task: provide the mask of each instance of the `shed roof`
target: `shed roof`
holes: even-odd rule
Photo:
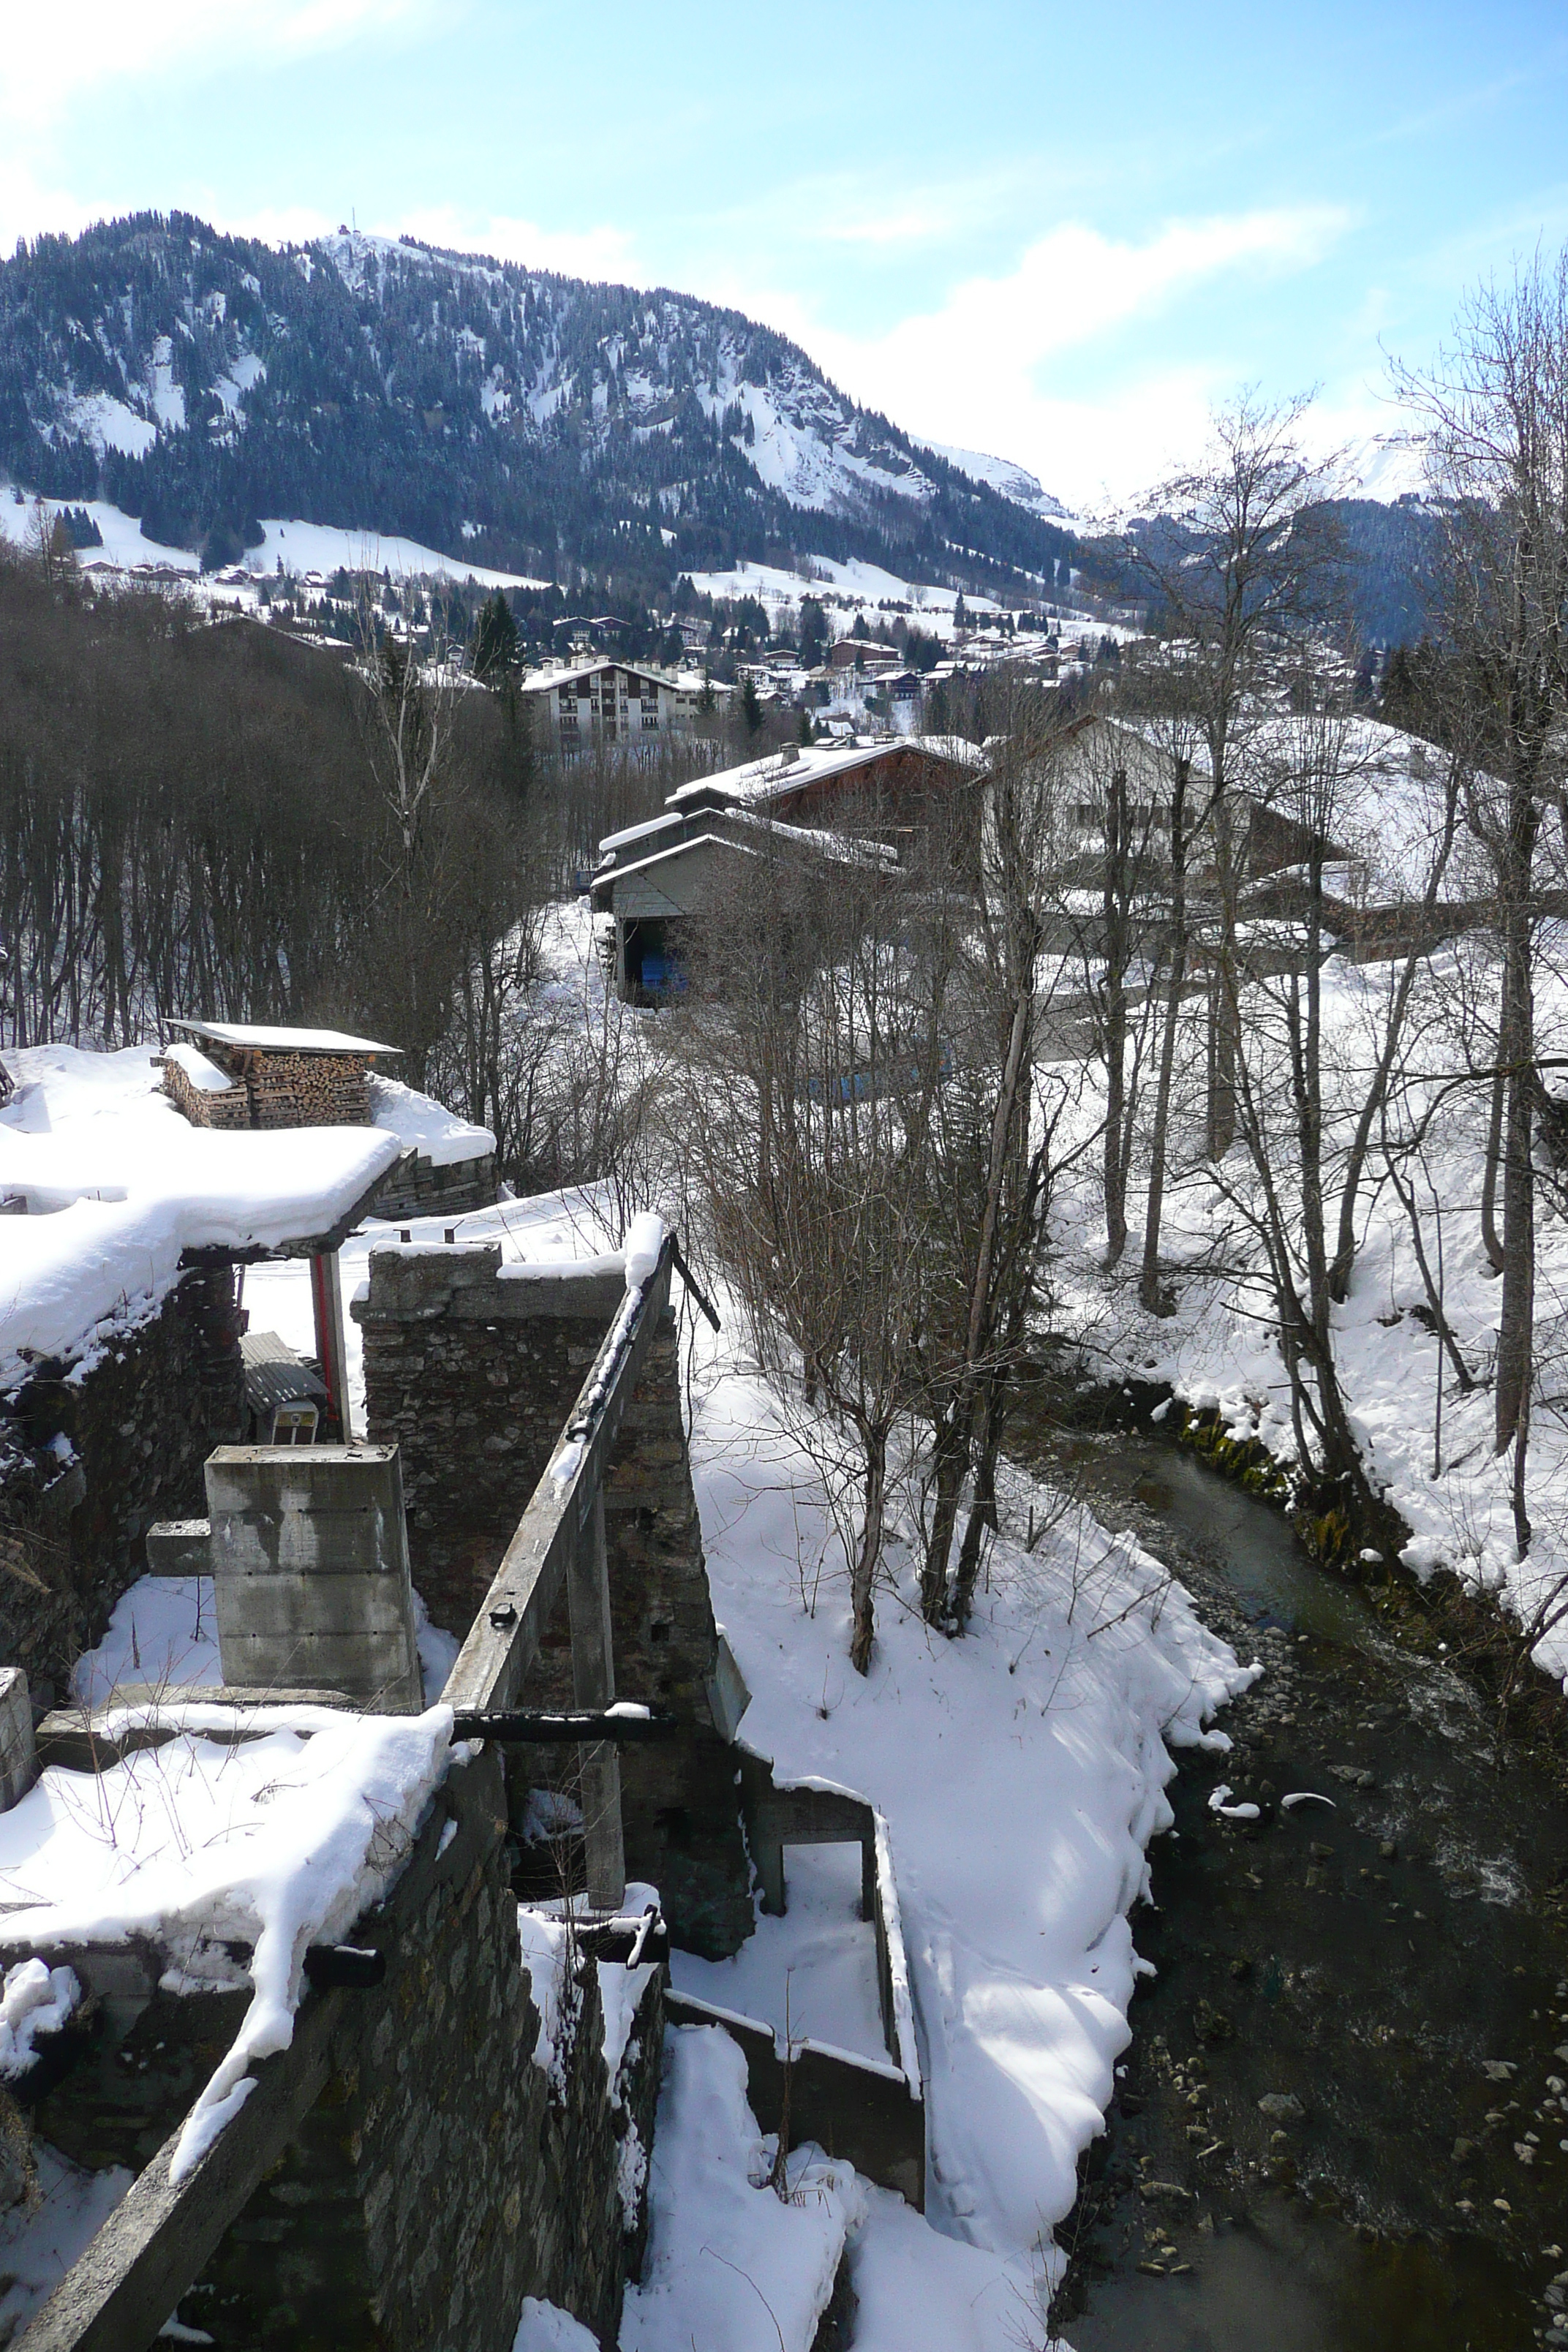
[[[208,1022],[195,1019],[178,1019],[168,1022],[168,1027],[237,1049],[300,1055],[402,1055],[402,1048],[331,1030]]]

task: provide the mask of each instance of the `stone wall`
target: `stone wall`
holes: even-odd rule
[[[36,1698],[47,1702],[81,1648],[99,1639],[120,1594],[144,1570],[144,1530],[153,1520],[205,1511],[203,1465],[214,1446],[244,1435],[243,1379],[232,1270],[226,1267],[186,1272],[155,1317],[138,1329],[109,1341],[82,1367],[40,1361],[29,1380],[0,1403],[0,1662],[26,1666]]]
[[[363,1332],[369,1438],[401,1446],[413,1580],[437,1623],[465,1634],[484,1597],[522,1511],[556,1447],[566,1417],[625,1292],[621,1272],[587,1265],[550,1274],[501,1265],[499,1247],[461,1245],[373,1253],[369,1289],[352,1307]],[[717,1645],[681,1412],[675,1321],[667,1310],[610,1456],[604,1494],[617,1692],[678,1715],[684,1727],[678,1740],[625,1748],[621,1763],[627,1870],[659,1887],[676,1940],[714,1958],[735,1950],[752,1927],[748,1870],[739,1822],[734,1756],[715,1729],[708,1696]],[[524,1701],[543,1706],[571,1704],[570,1635],[563,1594]],[[558,1767],[568,1780],[574,1766],[565,1754]]]
[[[445,1211],[456,1215],[494,1204],[499,1195],[494,1152],[453,1162],[438,1163],[412,1149],[404,1152],[377,1188],[368,1213],[388,1220],[439,1215]]]
[[[534,2061],[542,2018],[520,1950],[516,1904],[508,1881],[502,1770],[493,1748],[450,1775],[388,1901],[356,1923],[353,1940],[385,1952],[385,1982],[346,1999],[327,2086],[277,2164],[225,2236],[203,2277],[180,2301],[179,2319],[229,2352],[510,2352],[522,2297],[539,2295],[574,2314],[606,2348],[616,2344],[625,2283],[640,2270],[663,2033],[662,1971],[650,1974],[613,2085],[605,2068],[599,1968],[580,1967],[574,2027],[556,2034],[558,2063],[549,2073]],[[158,1988],[159,1956],[64,1952],[89,1989],[84,2052],[37,2106],[37,2133],[93,2170],[118,2162],[138,2169],[175,2126],[231,2038],[247,2001],[243,1993],[174,1997]]]

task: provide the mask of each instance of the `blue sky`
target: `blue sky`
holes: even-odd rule
[[[1071,499],[1131,492],[1201,441],[1208,405],[1244,383],[1281,394],[1321,386],[1316,430],[1326,444],[1398,423],[1386,403],[1383,352],[1429,359],[1468,284],[1568,231],[1568,11],[1542,0],[1297,5],[972,0],[965,5],[568,7],[487,0],[83,0],[54,9],[12,0],[0,43],[0,244],[139,206],[191,208],[228,227],[300,237],[346,220],[584,274],[672,286],[739,306],[795,335],[846,388],[921,435],[1016,457]]]

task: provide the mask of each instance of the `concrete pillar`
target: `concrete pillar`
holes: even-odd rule
[[[32,1786],[37,1775],[31,1703],[27,1676],[23,1669],[13,1667],[0,1669],[0,1812],[12,1809]]]
[[[335,1251],[313,1255],[310,1260],[311,1290],[317,1353],[322,1378],[339,1421],[342,1440],[344,1444],[353,1443],[345,1337],[339,1254]]]
[[[578,1529],[568,1575],[568,1588],[574,1700],[580,1707],[607,1708],[615,1699],[612,1624],[608,1580],[603,1489],[595,1486],[591,1509]],[[601,1742],[581,1746],[579,1752],[586,1849],[588,1899],[595,1910],[617,1911],[624,1901],[626,1880],[619,1762],[614,1744]]]
[[[246,1688],[320,1688],[338,1691],[377,1713],[416,1713],[424,1704],[410,1584],[399,1457],[395,1447],[330,1446],[227,1446],[216,1449],[205,1466],[220,1661],[225,1685]]]

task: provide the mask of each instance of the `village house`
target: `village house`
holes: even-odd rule
[[[1236,916],[1265,926],[1275,945],[1306,911],[1313,855],[1321,858],[1320,921],[1341,951],[1357,961],[1377,960],[1470,926],[1479,919],[1490,887],[1480,845],[1460,819],[1427,908],[1425,902],[1444,834],[1449,761],[1436,746],[1362,715],[1335,721],[1276,714],[1238,728],[1229,754]],[[1194,915],[1216,902],[1220,887],[1214,827],[1208,817],[1213,774],[1206,749],[1192,724],[1135,721],[1096,712],[1075,730],[1065,785],[1061,879],[1089,927],[1105,868],[1108,811],[1115,801],[1126,840],[1155,884],[1168,861],[1172,793],[1179,761],[1185,768],[1187,823],[1195,828],[1187,862]]]
[[[973,787],[986,768],[984,752],[958,737],[910,737],[784,747],[776,753],[681,785],[668,795],[664,814],[604,838],[591,889],[595,913],[612,919],[616,991],[627,1002],[658,1003],[685,985],[680,955],[681,932],[711,898],[721,876],[742,873],[742,861],[781,836],[803,856],[831,862],[871,856],[897,864],[900,839],[930,820],[932,804],[966,809],[974,804]]]
[[[529,675],[519,688],[526,707],[537,714],[542,734],[567,753],[599,744],[631,744],[654,740],[688,730],[700,711],[703,682],[689,675],[677,676],[605,656]],[[727,698],[727,688],[712,688],[714,698]]]

